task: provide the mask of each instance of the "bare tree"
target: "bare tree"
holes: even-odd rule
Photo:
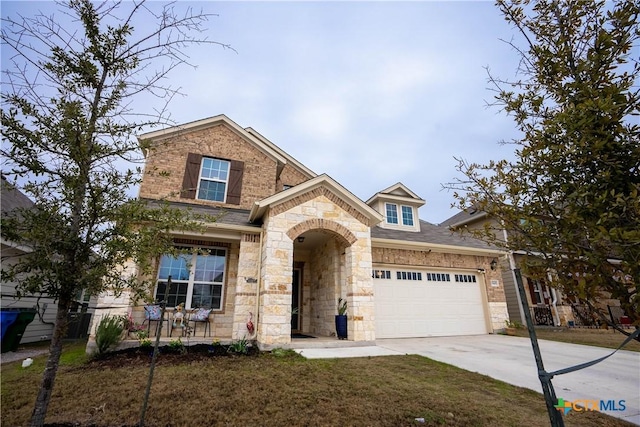
[[[19,280],[19,293],[47,294],[57,299],[58,311],[48,359],[32,415],[31,426],[43,426],[62,351],[62,341],[67,325],[67,312],[77,292],[83,289],[95,295],[106,289],[117,291],[130,288],[137,295],[148,293],[149,285],[139,278],[151,271],[153,256],[171,250],[170,230],[198,227],[198,218],[164,206],[149,207],[127,194],[141,179],[141,168],[134,163],[142,160],[149,147],[137,141],[134,134],[154,126],[171,124],[166,104],[180,91],[168,83],[169,74],[181,65],[190,65],[187,48],[195,44],[229,48],[203,37],[206,23],[211,16],[188,8],[180,14],[174,4],[163,5],[141,1],[96,3],[88,0],[71,0],[59,4],[59,15],[6,18],[2,20],[2,48],[12,52],[11,62],[3,64],[2,109],[3,173],[35,202],[35,207],[2,218],[2,238],[28,245],[33,250],[2,270],[2,281]],[[119,267],[128,261],[136,261],[141,276],[123,275]],[[155,23],[152,29],[139,32],[138,26],[148,28],[150,22]]]

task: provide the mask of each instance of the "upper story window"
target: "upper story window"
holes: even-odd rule
[[[244,169],[244,162],[235,160],[228,160],[211,157],[206,157],[197,153],[188,153],[180,198],[195,199],[237,205],[241,204],[241,198]]]
[[[226,191],[228,182],[230,162],[223,160],[203,157],[202,159],[197,198],[199,199],[223,202],[226,200]]]
[[[398,218],[397,205],[388,203],[386,205],[386,222],[390,224],[398,224]]]
[[[389,224],[399,224],[400,220],[398,210],[398,205],[390,203],[385,203],[386,217],[386,222]],[[411,206],[401,205],[401,217],[402,225],[407,226],[413,226],[414,224],[413,208]]]
[[[403,206],[401,207],[402,211],[402,219],[403,225],[412,226],[414,225],[413,218],[413,210],[411,207],[407,206]]]

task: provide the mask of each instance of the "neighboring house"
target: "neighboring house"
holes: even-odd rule
[[[550,286],[551,277],[546,281],[536,280],[523,275],[523,283],[527,300],[533,320],[536,325],[560,326],[567,326],[569,322],[579,322],[572,306],[563,299],[560,291]],[[508,253],[500,259],[501,264],[502,278],[505,288],[505,293],[510,320],[525,323],[521,302],[515,279],[514,269],[519,267],[526,254],[522,251],[513,251]],[[508,240],[508,231],[484,211],[472,210],[462,211],[443,222],[439,225],[456,232],[463,228],[467,230],[474,230],[483,229],[488,222],[492,230],[496,230],[496,237],[503,241]]]
[[[153,148],[146,153],[145,173],[139,192],[140,199],[169,201],[173,206],[221,216],[215,223],[207,224],[205,233],[175,232],[175,246],[208,248],[207,252],[173,258],[165,255],[159,261],[153,293],[158,297],[166,293],[168,275],[173,281],[168,293],[169,308],[183,302],[187,311],[199,307],[211,308],[211,335],[218,339],[255,338],[262,349],[287,345],[295,333],[329,337],[335,335],[334,317],[339,297],[348,302],[348,340],[372,341],[378,338],[484,334],[503,328],[508,314],[500,271],[491,269],[491,264],[502,252],[474,239],[463,239],[446,229],[418,219],[418,210],[425,202],[400,182],[379,192],[365,203],[326,174],[317,175],[251,128],[243,128],[222,115],[139,136]],[[132,313],[138,323],[144,318],[143,308],[134,304],[127,292],[118,296],[106,293],[98,298],[99,313]],[[256,332],[250,335],[246,323],[252,313]]]
[[[23,295],[18,299],[16,295],[17,282],[1,282],[1,309],[36,309],[36,315],[33,321],[29,323],[20,342],[27,343],[51,339],[57,312],[57,304],[54,299],[45,295]],[[70,314],[71,323],[69,329],[70,338],[86,336],[90,320],[89,317],[94,309],[90,306],[95,306],[96,298],[92,298],[87,294],[83,292],[77,296],[74,311],[83,312]],[[9,184],[3,176],[1,182],[1,210],[3,216],[13,214],[17,208],[30,209],[35,205],[29,198]],[[16,262],[23,256],[32,251],[28,242],[10,242],[0,238],[2,266],[6,266]]]

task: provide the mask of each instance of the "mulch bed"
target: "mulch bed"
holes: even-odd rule
[[[260,350],[254,346],[247,347],[247,354],[240,354],[229,350],[230,346],[220,345],[197,344],[183,347],[182,351],[178,350],[167,345],[159,347],[159,351],[156,361],[156,366],[191,363],[209,360],[216,357],[255,357],[260,354]],[[153,352],[153,347],[136,347],[110,352],[92,359],[87,365],[87,367],[94,368],[98,367],[111,368],[116,368],[124,366],[147,366],[151,363]]]

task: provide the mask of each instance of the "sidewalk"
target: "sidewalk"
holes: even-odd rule
[[[8,352],[0,354],[0,363],[4,365],[4,364],[23,360],[27,358],[34,358],[32,357],[48,354],[49,351],[48,348],[39,348],[37,349],[20,349],[15,352]]]

